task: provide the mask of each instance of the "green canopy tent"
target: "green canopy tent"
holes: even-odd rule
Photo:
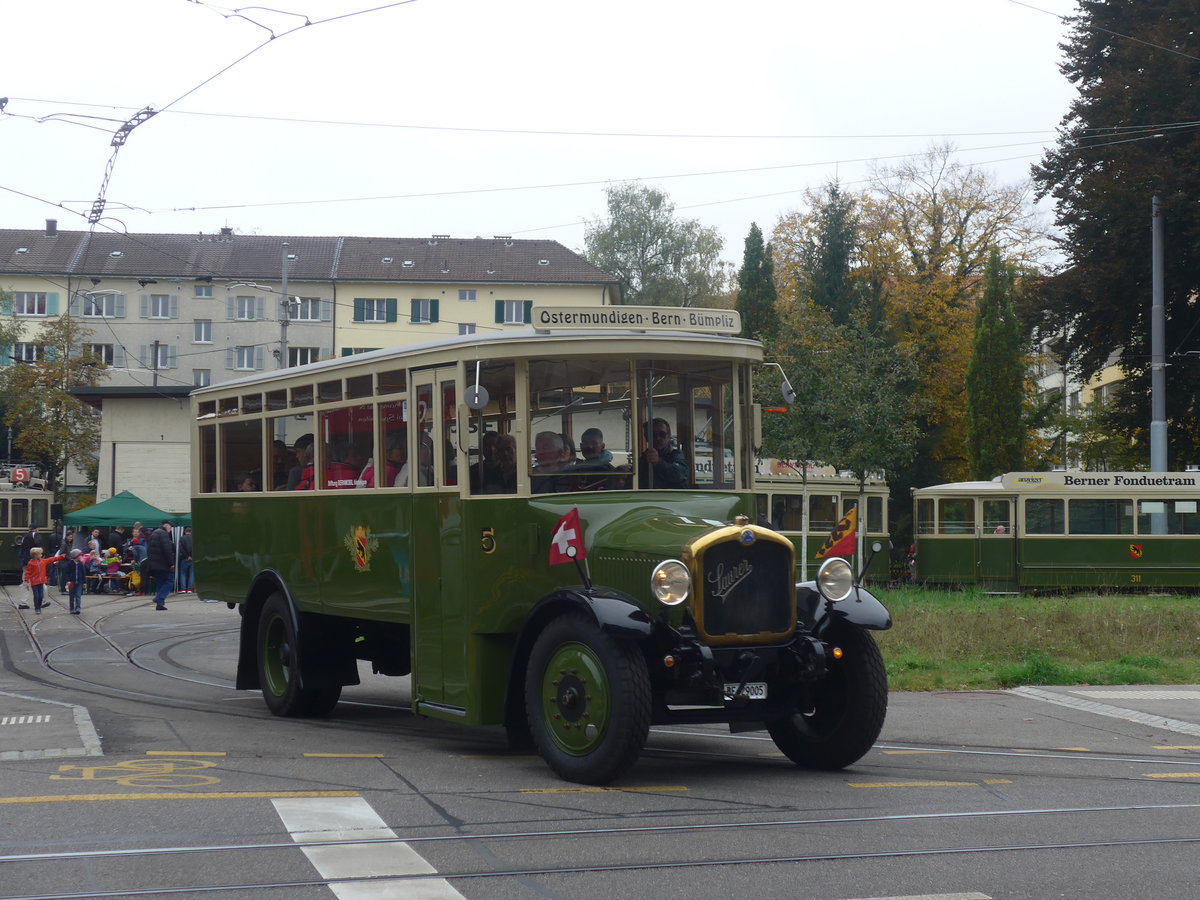
[[[63,518],[64,524],[72,527],[89,526],[103,526],[110,527],[118,525],[131,526],[134,522],[141,521],[146,527],[155,528],[165,519],[175,525],[191,525],[190,514],[177,514],[164,511],[142,500],[129,491],[123,491],[110,499],[67,514]]]

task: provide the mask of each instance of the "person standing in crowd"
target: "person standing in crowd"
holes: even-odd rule
[[[68,559],[59,564],[69,591],[69,606],[71,615],[79,615],[81,610],[81,599],[86,581],[87,569],[82,559],[83,552],[78,548],[70,549]]]
[[[179,568],[177,588],[179,593],[194,593],[193,584],[193,540],[191,527],[185,527],[179,542]]]
[[[172,524],[164,519],[160,528],[152,532],[149,543],[147,561],[150,574],[154,579],[156,588],[155,601],[155,609],[166,610],[165,599],[174,589],[175,565],[175,549],[172,537]]]
[[[57,552],[59,556],[66,557],[57,566],[57,576],[55,580],[58,584],[60,589],[60,594],[68,594],[67,583],[67,571],[70,562],[69,555],[74,546],[75,538],[75,529],[67,528]]]
[[[42,539],[37,526],[32,526],[22,539],[19,552],[20,556],[20,564],[23,569],[31,558],[31,550],[34,548],[42,549]]]
[[[45,586],[48,580],[47,572],[50,564],[56,562],[62,558],[58,556],[43,559],[43,549],[39,546],[31,548],[29,560],[24,568],[23,581],[30,586],[33,596],[35,613],[40,614],[42,610]]]

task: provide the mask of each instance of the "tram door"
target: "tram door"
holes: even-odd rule
[[[456,369],[448,367],[413,373],[416,429],[409,450],[419,460],[413,492],[414,600],[413,641],[414,688],[415,700],[449,710],[466,709],[466,599],[463,580],[461,503],[458,492],[458,454]]]
[[[1016,497],[981,498],[981,528],[977,542],[976,567],[979,588],[988,592],[1009,592],[1017,590],[1015,517]]]

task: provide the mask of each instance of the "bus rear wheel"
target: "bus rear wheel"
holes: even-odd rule
[[[525,684],[525,698],[530,730],[539,753],[556,773],[568,781],[586,784],[603,784],[615,779],[635,763],[647,739],[651,715],[651,689],[645,660],[635,645],[612,637],[585,615],[571,612],[552,621],[536,639],[529,660]]]
[[[289,604],[282,594],[276,593],[269,597],[262,610],[258,625],[257,655],[259,680],[265,702],[272,713],[279,716],[296,717],[323,715],[332,710],[340,697],[341,685],[323,678],[320,667],[304,660],[299,651],[299,638]]]
[[[846,627],[829,640],[844,650],[842,659],[830,662],[828,675],[810,688],[811,709],[766,723],[769,733],[780,750],[797,765],[811,769],[836,770],[853,764],[872,747],[882,728],[887,708],[886,669],[878,647],[869,633],[858,628]]]

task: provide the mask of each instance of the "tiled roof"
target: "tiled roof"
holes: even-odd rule
[[[105,232],[56,231],[0,229],[0,273],[7,275],[27,274],[111,277],[167,277],[260,280],[278,280],[281,274],[283,242],[288,243],[290,281],[402,281],[470,283],[614,284],[617,280],[556,241],[501,238],[388,238],[238,235],[116,234]]]

